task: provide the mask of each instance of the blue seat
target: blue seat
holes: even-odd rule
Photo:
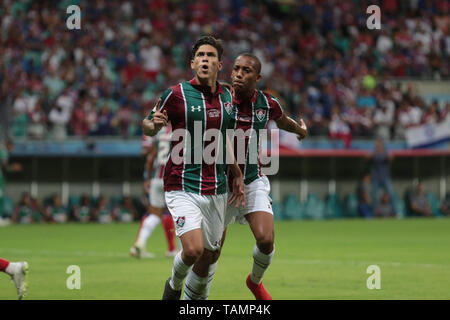
[[[70,210],[76,206],[80,205],[80,203],[81,197],[78,195],[70,195],[68,201],[68,206]]]
[[[123,198],[120,194],[120,196],[111,196],[110,199],[110,207],[113,208],[117,205],[119,205],[121,202]]]
[[[325,201],[325,210],[324,214],[325,218],[332,218],[330,219],[337,218],[341,218],[343,215],[343,211],[342,204],[337,194],[333,193],[334,194],[328,194]]]
[[[283,217],[286,219],[303,219],[303,207],[295,194],[291,193],[290,193],[285,196],[283,203]]]
[[[13,214],[14,210],[14,202],[12,198],[8,196],[4,196],[6,197],[3,197],[3,210],[0,210],[0,216],[2,213],[3,217],[4,218],[11,218]]]
[[[283,212],[283,204],[279,202],[274,200],[273,202],[272,200],[272,208],[274,215],[274,220],[278,220],[276,221],[282,220],[284,219]]]
[[[324,202],[322,202],[316,194],[308,194],[304,209],[306,218],[317,220],[320,220],[325,218],[325,206]]]
[[[403,199],[400,198],[396,192],[394,192],[392,201],[394,208],[395,213],[398,219],[399,218],[405,218],[407,215],[406,209],[406,205]]]
[[[440,210],[440,208],[441,204],[435,193],[430,192],[426,194],[426,196],[431,207],[432,212],[435,217],[440,217],[442,216]]]
[[[358,210],[358,201],[357,197],[355,193],[350,193],[345,196],[344,201],[344,208],[343,213],[344,217],[351,218],[359,217]]]

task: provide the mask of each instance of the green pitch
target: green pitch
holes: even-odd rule
[[[274,259],[264,278],[264,284],[275,299],[450,299],[450,219],[411,219],[399,220],[285,221],[276,223],[275,235],[276,251]],[[0,257],[15,261],[28,260],[30,267],[28,294],[26,299],[160,299],[165,281],[171,273],[172,259],[164,256],[166,245],[162,230],[159,226],[148,242],[148,251],[156,253],[157,258],[137,260],[127,254],[135,238],[138,227],[137,223],[132,224],[88,225],[69,224],[65,225],[14,225],[0,228]],[[245,285],[245,279],[251,268],[252,260],[253,237],[248,226],[233,225],[229,229],[222,255],[211,290],[210,299],[254,299]],[[6,274],[0,272],[0,299],[16,299],[14,286]],[[66,283],[71,274],[65,272],[70,265],[79,265],[81,272],[81,289],[68,290]],[[367,279],[372,275],[365,272],[370,265],[380,266],[380,289],[369,290],[366,285]]]

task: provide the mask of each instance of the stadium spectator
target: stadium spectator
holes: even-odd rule
[[[39,99],[37,102],[33,111],[28,113],[28,117],[30,122],[28,126],[28,137],[35,139],[42,139],[46,136],[47,126],[47,115],[44,110],[42,106],[42,99]]]
[[[0,26],[1,48],[0,78],[7,97],[0,102],[16,112],[14,132],[15,136],[26,136],[28,126],[35,126],[35,120],[27,119],[34,110],[38,99],[42,97],[42,107],[49,121],[45,124],[47,131],[57,122],[55,113],[50,117],[51,109],[60,106],[69,118],[77,104],[89,103],[88,135],[124,135],[123,125],[110,127],[106,133],[95,126],[95,117],[104,120],[100,110],[105,102],[116,116],[116,106],[124,105],[124,100],[135,94],[140,102],[131,106],[133,116],[140,115],[144,100],[153,103],[154,98],[170,84],[191,76],[184,68],[190,62],[189,49],[192,40],[202,34],[218,34],[224,41],[225,50],[232,55],[225,60],[221,80],[228,78],[231,71],[230,60],[243,51],[254,52],[263,62],[261,87],[276,91],[286,103],[286,110],[295,117],[299,111],[298,96],[308,96],[303,102],[310,120],[310,135],[327,135],[332,106],[337,103],[345,110],[351,103],[372,108],[351,123],[347,122],[353,137],[361,135],[371,137],[380,126],[372,127],[369,122],[374,117],[375,105],[382,106],[378,89],[397,77],[409,77],[442,79],[450,77],[450,47],[448,6],[432,4],[433,11],[421,9],[423,1],[382,1],[382,10],[387,19],[386,26],[381,31],[367,30],[363,16],[367,6],[366,2],[355,2],[337,5],[337,1],[279,2],[262,1],[257,5],[247,0],[235,2],[180,1],[134,1],[109,3],[106,10],[101,0],[81,0],[80,5],[83,9],[83,23],[89,32],[68,32],[56,26],[64,24],[67,17],[64,10],[57,10],[64,2],[58,1],[28,2],[18,5],[13,1],[3,1],[0,5],[3,21]],[[396,114],[404,102],[416,114],[429,106],[415,104],[396,87],[387,88],[388,94],[393,94]],[[63,121],[64,131],[57,125],[53,133],[58,138],[64,138],[66,134],[83,135],[78,122]],[[396,136],[403,139],[402,128],[418,122],[405,120],[403,115],[399,132]],[[362,79],[369,75],[375,79],[376,87],[362,85]],[[127,134],[138,136],[140,132],[132,127]],[[267,41],[275,31],[279,37],[275,41]],[[39,134],[31,133],[36,138],[44,138],[39,127]],[[213,16],[210,12],[223,12]]]
[[[35,222],[41,222],[42,218],[36,207],[36,203],[26,191],[21,196],[21,197],[18,203],[15,207],[14,212],[12,216],[12,222],[22,224],[27,224]]]
[[[340,115],[339,107],[335,106],[332,110],[331,117],[329,124],[329,139],[338,139],[343,140],[345,148],[349,148],[351,146],[352,136],[350,128],[346,122],[344,122]]]
[[[123,222],[131,222],[137,219],[138,215],[137,211],[130,196],[124,196],[120,202],[116,206],[113,210],[112,215],[114,221]]]
[[[45,208],[45,213],[47,217],[49,217],[51,222],[62,223],[64,223],[68,221],[69,217],[68,209],[62,204],[61,198],[59,194],[54,194],[51,198],[50,202]]]
[[[395,104],[388,96],[388,91],[382,91],[379,95],[379,104],[374,114],[373,120],[375,131],[375,139],[387,141],[391,139],[391,128],[393,127],[394,123]]]
[[[76,105],[72,113],[71,120],[71,133],[76,136],[85,136],[89,133],[88,129],[87,112],[85,104],[83,102],[80,104]]]
[[[441,213],[445,215],[446,216],[450,216],[450,193],[447,193],[447,194],[440,208]]]
[[[73,209],[73,216],[76,221],[84,223],[91,221],[93,221],[92,212],[91,202],[91,198],[90,197],[86,195],[82,195],[80,200],[80,204],[75,206]]]
[[[107,197],[101,194],[97,201],[97,204],[93,211],[93,221],[97,221],[101,223],[111,223],[113,220],[113,218]]]
[[[395,217],[395,211],[390,200],[388,192],[384,192],[380,200],[375,207],[374,214],[375,212],[375,217],[384,218],[391,217]]]
[[[358,184],[356,192],[358,201],[358,213],[361,217],[368,218],[373,217],[373,210],[370,190],[371,184],[371,177],[369,173],[366,173]]]
[[[48,118],[51,125],[51,137],[56,140],[64,140],[67,136],[67,126],[69,122],[70,118],[70,114],[64,109],[60,106],[54,106],[51,110]]]
[[[410,203],[411,215],[416,216],[431,217],[432,215],[431,207],[429,202],[423,190],[423,184],[419,182],[416,187],[415,189],[412,193],[410,199]]]
[[[389,164],[392,160],[392,156],[385,150],[384,144],[381,140],[377,140],[375,144],[375,150],[370,159],[371,192],[372,208],[376,208],[375,207],[379,200],[379,192],[380,188],[384,189],[384,190],[388,195],[393,206],[394,192],[390,175]]]
[[[115,118],[113,114],[110,110],[109,104],[105,104],[101,109],[100,115],[98,116],[97,123],[98,126],[97,131],[97,135],[102,136],[106,136],[113,135],[115,131],[116,122]]]

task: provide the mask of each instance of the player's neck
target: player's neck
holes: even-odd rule
[[[254,88],[250,89],[252,90],[244,91],[235,91],[236,98],[240,101],[242,102],[246,102],[251,101],[252,98],[254,94]]]
[[[210,87],[211,93],[215,93],[217,89],[217,84],[216,86],[217,81],[217,77],[211,78],[199,78],[196,74],[196,81],[201,85]]]

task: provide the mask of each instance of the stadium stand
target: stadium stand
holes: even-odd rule
[[[323,157],[351,159],[353,172],[371,150],[375,139],[385,140],[388,151],[397,159],[414,159],[411,166],[419,167],[417,157],[439,159],[440,176],[448,175],[448,144],[437,150],[410,150],[409,133],[420,126],[427,134],[439,125],[450,123],[450,96],[448,88],[450,77],[450,33],[448,1],[404,1],[394,0],[369,2],[379,5],[383,13],[383,30],[368,30],[365,25],[368,1],[203,1],[173,1],[169,0],[115,1],[87,0],[27,0],[17,1],[5,0],[0,3],[0,123],[2,135],[12,136],[16,142],[12,155],[29,161],[27,180],[38,179],[41,163],[52,157],[96,157],[138,158],[140,154],[141,120],[146,116],[164,88],[193,76],[188,68],[192,41],[204,34],[219,35],[225,47],[224,68],[219,75],[221,81],[228,82],[233,59],[244,50],[254,52],[263,63],[261,88],[280,98],[286,113],[295,118],[302,116],[309,128],[310,137],[300,144],[292,136],[280,134],[281,156],[309,158],[313,162]],[[358,216],[356,195],[350,190],[335,192],[309,193],[304,200],[296,192],[273,198],[275,219],[320,219]],[[69,30],[65,27],[66,9],[69,4],[79,4],[83,14],[81,30]],[[394,204],[398,217],[410,216],[408,193],[396,189]],[[438,216],[447,184],[442,184],[441,190],[427,193],[434,216]],[[59,164],[51,169],[63,168],[58,175],[41,180],[60,186],[60,177],[70,176],[67,168]],[[110,191],[106,206],[111,211],[124,195]],[[73,211],[81,194],[63,194],[63,200],[68,199],[68,210]],[[89,188],[107,175],[100,171],[98,177],[85,174]],[[346,166],[337,160],[334,176]],[[85,171],[103,166],[93,160]],[[134,204],[142,214],[142,202],[134,197]],[[400,176],[404,170],[397,165],[393,178]],[[419,170],[414,168],[411,179],[421,177]],[[8,199],[6,212],[12,215],[11,203]],[[80,166],[76,160],[66,160]],[[285,179],[291,172],[280,176]],[[124,177],[113,178],[122,182]],[[93,191],[92,197],[100,195]]]

